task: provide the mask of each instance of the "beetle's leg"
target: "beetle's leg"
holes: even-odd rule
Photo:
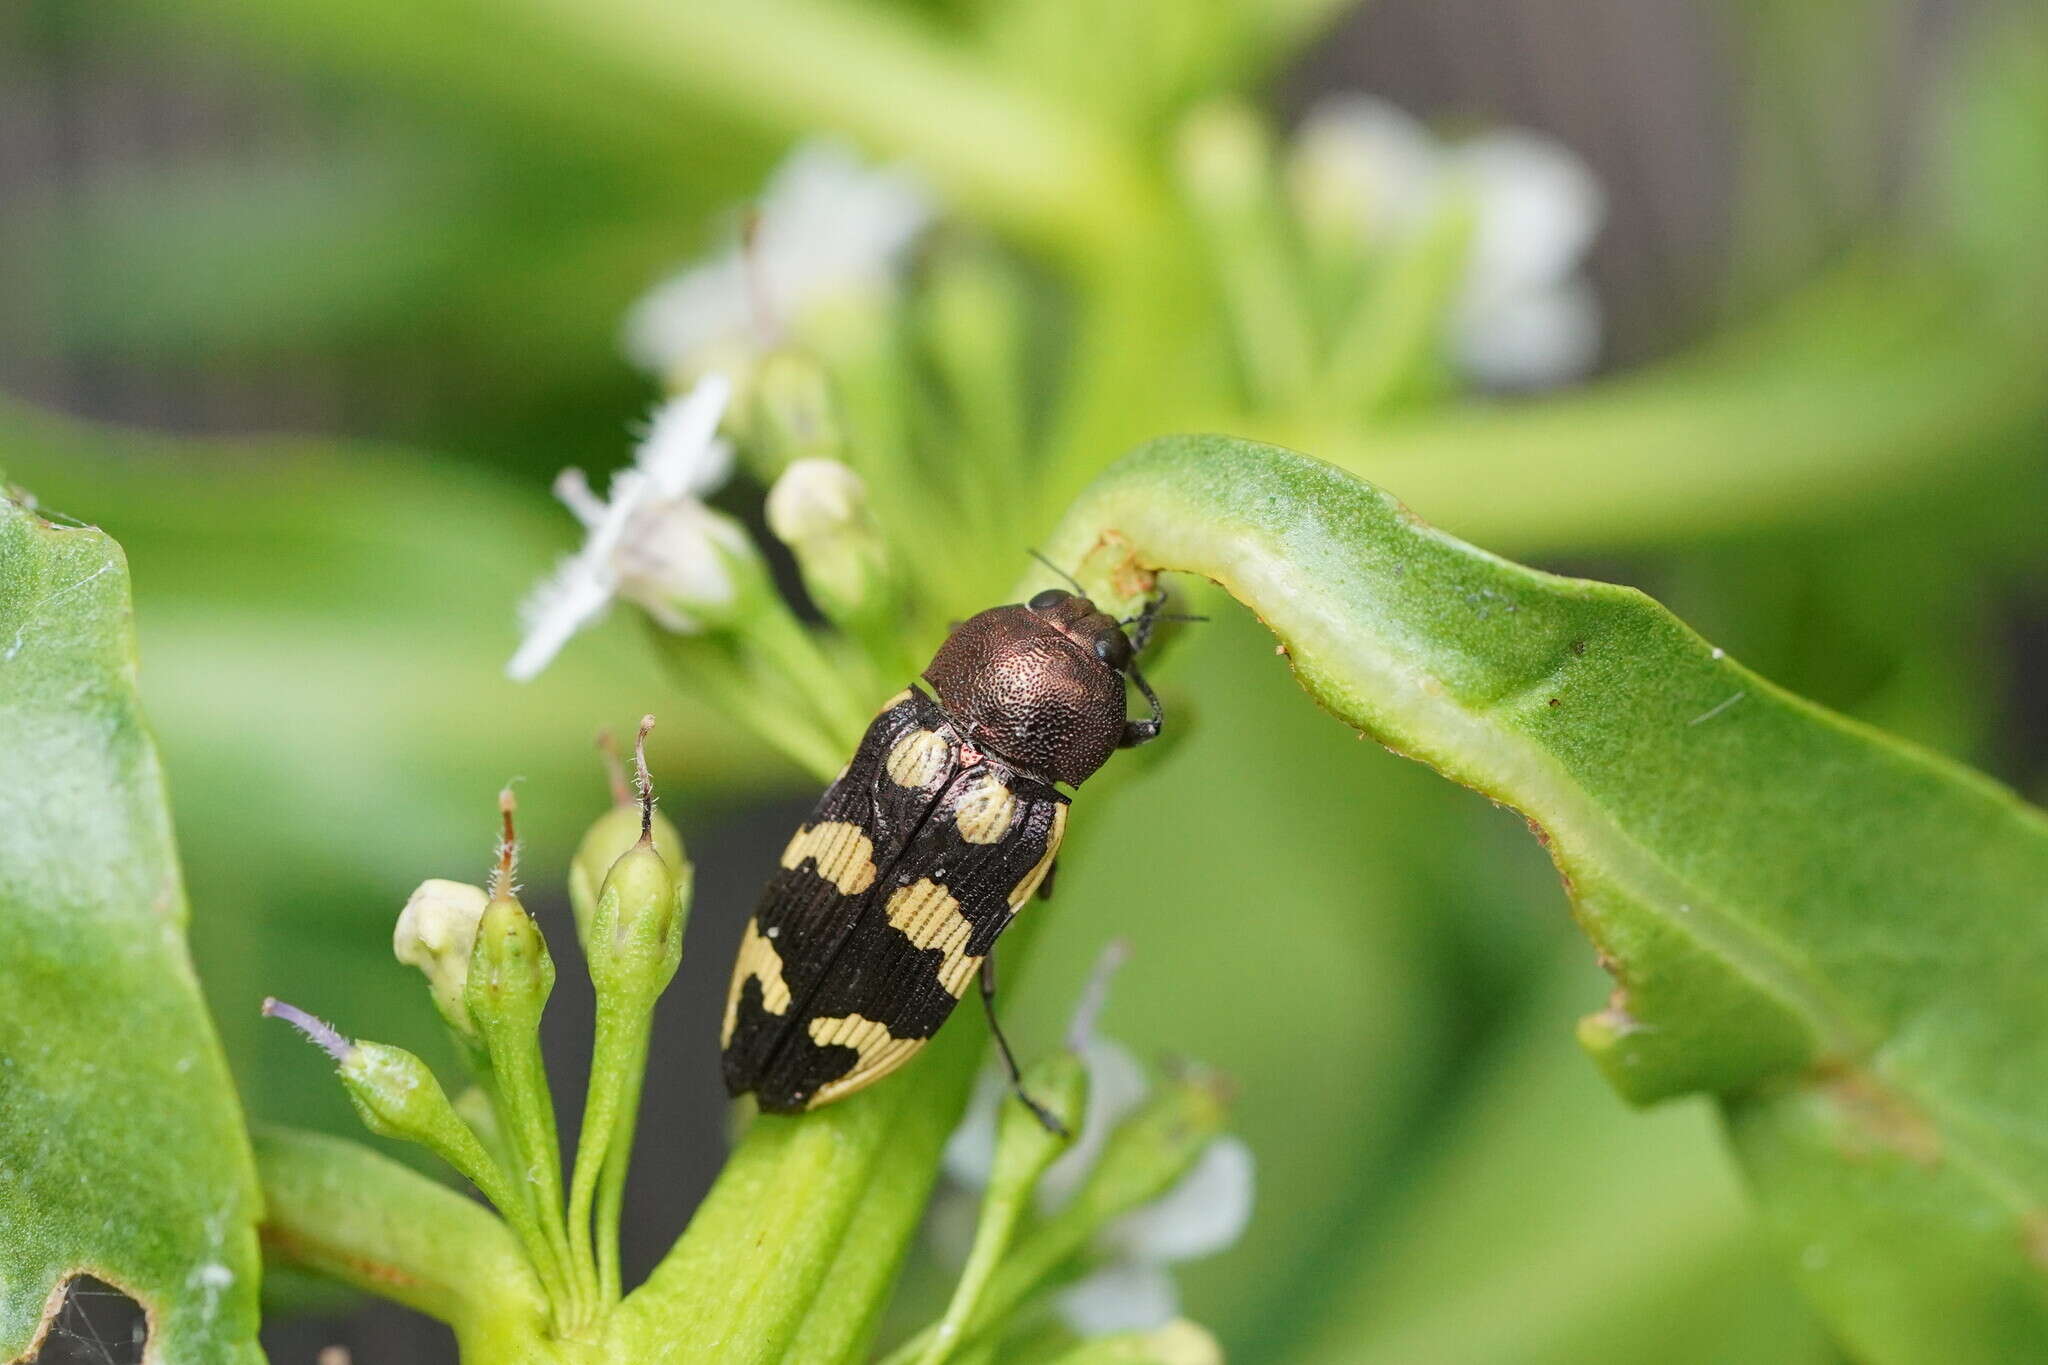
[[[979,973],[979,988],[990,1028],[1009,1076],[1012,1089],[1017,1098],[1048,1131],[1062,1138],[1070,1136],[1065,1127],[1047,1110],[1024,1090],[1020,1071],[996,1017],[994,1007],[995,985],[993,955],[983,958]]]
[[[1150,717],[1142,720],[1127,720],[1119,744],[1119,748],[1130,748],[1154,739],[1160,734],[1163,720],[1163,710],[1155,693],[1136,667],[1126,669],[1126,675],[1147,701],[1151,711]]]
[[[1054,880],[1058,865],[1056,859],[1048,868],[1038,887],[1036,893],[1037,899],[1050,899],[1053,889]]]
[[[1134,626],[1132,633],[1133,654],[1142,653],[1161,616],[1169,596],[1163,588],[1148,597],[1137,614],[1120,622],[1121,626]]]

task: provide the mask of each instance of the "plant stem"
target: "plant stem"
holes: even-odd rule
[[[599,1178],[594,1236],[597,1256],[600,1295],[607,1305],[617,1302],[622,1292],[619,1235],[624,1190],[633,1152],[648,1049],[644,1031],[635,1055],[627,1067],[619,1099],[617,1127]]]
[[[509,1203],[499,1206],[511,1218],[513,1209],[523,1209],[525,1221],[538,1230],[541,1242],[534,1261],[545,1279],[551,1278],[563,1286],[558,1305],[565,1328],[588,1321],[595,1287],[594,1276],[586,1283],[579,1271],[563,1221],[559,1137],[538,1038],[529,1032],[506,1030],[492,1041],[511,1045],[498,1047],[493,1056],[491,1095],[494,1100],[501,1133],[515,1160]]]

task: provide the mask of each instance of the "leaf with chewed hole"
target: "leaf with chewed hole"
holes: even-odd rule
[[[1717,1095],[1764,1215],[1804,1286],[1859,1358],[1880,1362],[2005,1361],[2048,1354],[2048,819],[1979,775],[1793,697],[1725,656],[1636,590],[1531,571],[1424,525],[1394,498],[1335,468],[1289,450],[1216,436],[1153,441],[1104,473],[1073,507],[1046,556],[1073,565],[1106,608],[1133,606],[1150,569],[1212,577],[1274,630],[1303,688],[1344,723],[1523,813],[1556,861],[1579,919],[1618,982],[1612,999],[1581,1022],[1578,1037],[1623,1095],[1642,1104],[1698,1090]]]
[[[126,564],[117,544],[96,529],[56,526],[0,495],[0,1360],[32,1353],[71,1276],[90,1275],[135,1298],[149,1317],[148,1362],[211,1365],[257,1362],[257,1183],[236,1097],[185,950],[186,907],[155,749],[139,715]]]

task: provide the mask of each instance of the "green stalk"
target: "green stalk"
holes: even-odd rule
[[[493,1096],[500,1129],[515,1160],[509,1196],[523,1222],[538,1230],[541,1242],[536,1263],[545,1273],[552,1268],[565,1291],[561,1301],[571,1322],[584,1320],[595,1280],[585,1281],[579,1273],[572,1245],[563,1226],[559,1136],[537,1035],[526,1035],[524,1040],[493,1054]]]
[[[644,1030],[635,1054],[627,1066],[619,1096],[617,1125],[600,1173],[597,1192],[594,1236],[598,1265],[599,1291],[604,1304],[616,1303],[622,1293],[619,1236],[624,1190],[634,1148],[648,1049]]]
[[[779,596],[767,595],[747,614],[743,627],[745,643],[759,650],[773,673],[793,681],[844,755],[850,753],[867,726],[868,716],[841,680],[841,670],[821,647],[817,637],[795,615]]]
[[[1317,381],[1317,409],[1374,418],[1415,390],[1441,352],[1445,320],[1466,272],[1473,222],[1469,203],[1455,201],[1439,212],[1423,233],[1390,249],[1370,278],[1354,310],[1342,321]]]
[[[580,1279],[587,1284],[597,1304],[604,1308],[616,1301],[618,1274],[617,1222],[618,1200],[630,1154],[651,1020],[652,999],[625,1002],[601,999],[598,1007],[590,1078],[568,1199],[567,1221]],[[617,1171],[608,1227],[599,1202],[600,1179],[607,1170]]]
[[[1023,1082],[1025,1092],[1036,1097],[1062,1125],[1061,1132],[1048,1131],[1037,1114],[1005,1097],[998,1110],[995,1152],[973,1244],[942,1319],[934,1328],[917,1365],[945,1365],[967,1341],[968,1330],[1016,1233],[1029,1211],[1041,1176],[1068,1147],[1086,1119],[1089,1077],[1079,1056],[1072,1051],[1058,1052],[1026,1069]]]
[[[1209,254],[1211,270],[1220,284],[1252,406],[1285,410],[1297,407],[1307,395],[1312,371],[1313,335],[1300,265],[1276,207],[1282,201],[1274,181],[1267,132],[1258,115],[1245,106],[1225,102],[1195,113],[1181,131],[1179,154],[1181,181]]]
[[[780,704],[739,672],[730,644],[714,644],[686,636],[678,636],[649,623],[658,653],[679,685],[742,724],[820,781],[829,781],[845,761],[846,753],[808,716]]]

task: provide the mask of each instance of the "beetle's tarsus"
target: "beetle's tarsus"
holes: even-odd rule
[[[994,960],[992,956],[983,959],[978,976],[979,990],[991,1031],[1003,1060],[1014,1095],[1049,1132],[1063,1139],[1071,1136],[1065,1126],[1024,1089],[1020,1070],[994,1011]]]
[[[1127,720],[1119,744],[1119,748],[1130,748],[1157,738],[1161,732],[1163,720],[1163,709],[1154,691],[1138,669],[1133,665],[1126,670],[1127,677],[1138,689],[1151,709],[1151,716],[1142,720]]]

